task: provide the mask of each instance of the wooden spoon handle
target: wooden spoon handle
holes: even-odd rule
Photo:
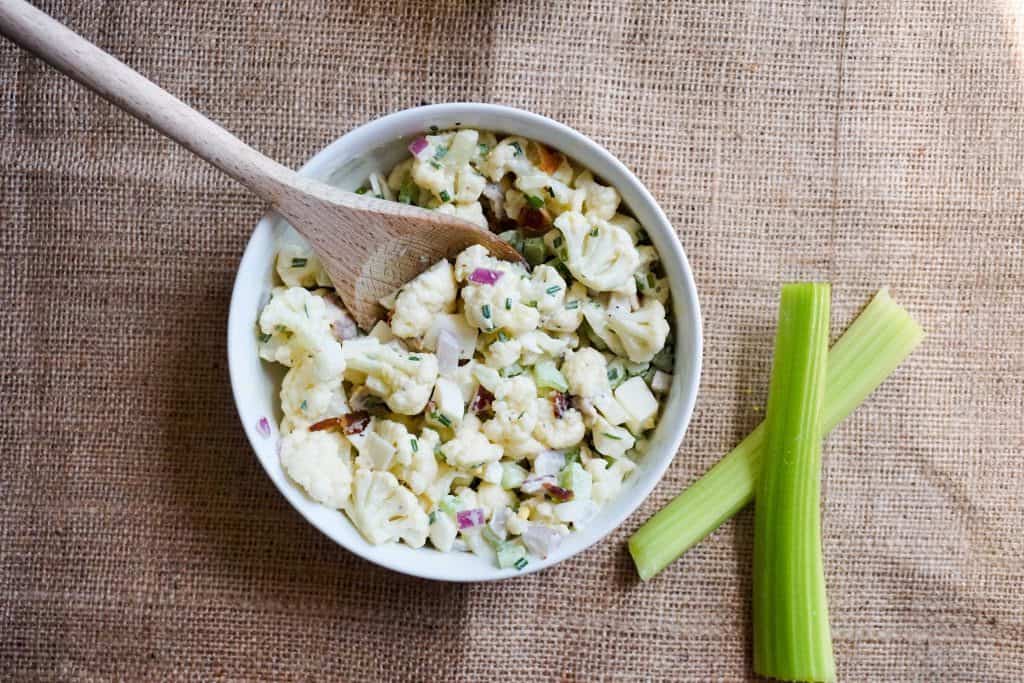
[[[240,182],[266,201],[277,206],[287,186],[295,183],[295,173],[247,145],[230,133],[123,63],[23,0],[0,0],[0,32],[12,41],[184,147]]]

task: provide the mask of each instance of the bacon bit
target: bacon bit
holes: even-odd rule
[[[328,418],[319,421],[310,426],[309,431],[320,431],[335,428],[342,429],[345,434],[358,434],[365,430],[370,421],[370,415],[364,411],[356,412],[336,417]]]
[[[561,502],[565,502],[571,500],[573,497],[573,492],[564,488],[548,482],[544,482],[543,487],[552,498]]]
[[[482,386],[479,386],[470,404],[470,411],[475,414],[490,410],[494,397],[492,393]]]
[[[566,411],[570,409],[572,402],[571,398],[567,393],[555,392],[551,395],[551,399],[553,406],[553,412],[556,418],[560,419]]]
[[[548,149],[545,145],[539,143],[535,143],[539,158],[539,168],[544,172],[548,174],[554,173],[561,165],[564,160],[563,155]]]
[[[526,206],[521,209],[519,213],[519,226],[523,233],[532,236],[540,236],[547,232],[551,226],[551,216],[545,208],[537,208]]]

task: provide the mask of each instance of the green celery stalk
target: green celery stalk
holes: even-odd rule
[[[646,522],[629,540],[629,549],[641,579],[648,580],[711,533],[753,499],[764,445],[764,423],[762,423],[700,479],[685,490]],[[881,289],[829,351],[826,384],[823,434],[827,434],[880,385],[923,339],[924,335],[920,327],[900,305],[892,299],[887,289]]]
[[[835,669],[828,618],[820,528],[820,482],[826,370],[829,330],[830,286],[822,283],[784,284],[781,296],[772,374],[765,420],[765,445],[756,490],[753,588],[754,670],[762,676],[791,681],[835,681]]]

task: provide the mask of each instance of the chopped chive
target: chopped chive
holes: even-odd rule
[[[436,511],[431,511],[428,516],[428,521],[431,525],[435,523],[436,519]]]
[[[293,258],[291,264],[291,268],[301,268],[306,266],[308,262],[308,258]]]
[[[549,295],[553,295],[562,289],[561,286],[555,285],[551,286],[546,289],[546,293]]]
[[[544,200],[540,197],[534,195],[527,194],[525,197],[529,205],[534,208],[542,208],[544,205]]]
[[[567,466],[579,461],[580,457],[580,449],[578,445],[569,450],[565,454],[565,461]]]
[[[439,447],[434,450],[435,461],[436,460],[441,463],[447,463],[447,460],[444,455],[441,451]]]
[[[481,156],[486,156],[490,149],[488,145],[482,143],[478,143],[478,150]]]
[[[300,405],[300,410],[301,410],[305,411],[307,408],[307,401],[305,400],[303,400]]]
[[[417,362],[422,360],[420,356],[412,355],[407,358],[411,361],[413,361]]]
[[[589,233],[591,237],[597,237],[599,234],[599,229],[598,227],[594,227]]]
[[[444,147],[439,147],[435,150],[434,159],[436,160],[440,160],[444,158],[448,152],[448,148]]]
[[[450,201],[451,200],[451,196],[450,195],[446,190],[442,190],[439,195],[440,199],[444,202],[446,203]]]
[[[513,565],[517,570],[521,570],[527,566],[528,561],[525,557],[521,557]]]
[[[514,150],[514,156],[523,156],[523,151],[521,146],[517,141],[513,141],[510,145]]]
[[[535,308],[539,307],[538,306],[538,301],[531,301],[526,304],[530,307]]]
[[[656,284],[655,277],[653,273],[647,272],[647,285],[649,289],[654,289]]]
[[[261,343],[265,343],[269,342],[273,335],[269,334],[261,333],[259,336],[259,340]]]
[[[512,300],[510,297],[505,299],[505,309],[507,310],[511,310],[512,306]]]
[[[564,241],[561,235],[554,237],[553,244],[554,248],[558,248],[562,246],[564,242]]]
[[[433,415],[434,419],[441,424],[446,427],[451,427],[451,420],[446,416],[436,411]]]
[[[360,195],[366,194],[369,190],[369,189],[365,187],[362,187],[356,190],[355,189],[355,194]]]
[[[566,303],[565,308],[569,310],[574,310],[579,308],[580,303],[577,299]]]
[[[504,331],[499,331],[498,334],[498,340],[501,342],[506,342],[510,339],[509,338],[505,333]]]
[[[608,438],[615,440],[622,440],[622,437],[605,432],[604,431],[603,435]]]
[[[642,291],[646,288],[646,279],[642,273],[638,273],[634,275],[638,291],[639,290]]]
[[[304,307],[305,316],[308,318],[309,318],[308,306],[309,305],[304,303],[303,307]]]
[[[429,163],[432,168],[436,169],[440,169],[441,165],[435,161],[430,161]]]
[[[378,193],[374,195],[374,196],[379,199],[385,199],[385,196],[382,194]]]
[[[607,376],[609,381],[615,381],[618,377],[618,368],[610,368],[607,372]]]
[[[551,186],[547,186],[545,189],[548,193],[551,198],[555,198],[555,194]]]
[[[491,309],[489,304],[484,304],[481,309],[482,315],[485,319],[491,319]]]
[[[419,444],[418,445],[418,441],[415,437],[410,439],[410,443],[413,453],[418,452]]]

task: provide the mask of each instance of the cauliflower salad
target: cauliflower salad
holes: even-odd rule
[[[643,452],[659,417],[659,399],[671,388],[672,336],[666,313],[670,291],[656,252],[637,220],[620,211],[620,195],[563,155],[526,138],[462,129],[448,132],[434,130],[410,143],[411,156],[385,175],[373,174],[359,192],[446,212],[498,231],[521,252],[530,267],[494,259],[483,246],[468,247],[452,262],[443,259],[381,301],[388,315],[364,335],[343,308],[312,250],[301,241],[280,242],[275,266],[280,281],[257,320],[260,357],[288,367],[281,386],[280,462],[288,477],[318,503],[343,511],[370,544],[401,541],[417,549],[428,542],[439,551],[469,551],[490,559],[501,567],[523,569],[532,557],[546,558],[566,535],[589,524],[604,503],[615,498]]]

